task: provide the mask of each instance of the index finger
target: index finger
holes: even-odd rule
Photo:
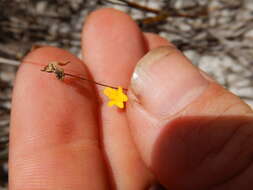
[[[57,80],[54,76],[40,72],[41,65],[49,63],[51,61],[69,61],[72,63],[66,66],[66,70],[74,74],[83,75],[87,77],[88,73],[81,60],[66,51],[57,48],[49,47],[44,47],[34,51],[27,56],[19,69],[15,85],[13,98],[11,118],[10,153],[10,158],[9,162],[10,170],[10,189],[14,190],[19,189],[71,189],[80,190],[88,187],[92,189],[107,189],[108,187],[102,153],[100,149],[97,122],[96,103],[92,86],[88,83],[79,80],[66,78],[64,81]]]

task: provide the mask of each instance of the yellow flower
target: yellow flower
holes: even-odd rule
[[[124,108],[124,101],[125,103],[128,99],[127,95],[124,94],[122,87],[118,87],[118,89],[114,89],[109,87],[106,87],[103,92],[104,92],[104,94],[108,97],[110,101],[108,102],[108,106],[110,106],[110,107],[114,105],[120,108]]]

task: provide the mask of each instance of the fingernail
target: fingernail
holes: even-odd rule
[[[139,61],[133,74],[131,81],[131,91],[134,96],[131,101],[137,101],[145,109],[149,112],[157,116],[164,117],[177,113],[200,96],[207,87],[209,83],[200,73],[199,69],[192,65],[188,59],[178,50],[174,47],[162,47],[151,51]]]

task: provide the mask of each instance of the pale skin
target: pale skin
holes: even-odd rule
[[[252,166],[253,144],[252,136],[253,132],[253,121],[252,110],[237,97],[228,92],[206,75],[202,73],[197,82],[192,80],[199,73],[181,53],[168,41],[154,34],[144,34],[129,16],[121,12],[111,9],[102,9],[92,13],[85,22],[82,35],[82,48],[83,58],[79,59],[65,50],[51,47],[44,47],[36,49],[27,55],[19,69],[14,89],[11,118],[11,123],[9,173],[9,184],[10,190],[81,190],[85,189],[96,190],[108,189],[127,190],[139,190],[149,188],[152,184],[160,183],[169,189],[177,190],[220,189],[253,189],[253,170]],[[64,65],[64,70],[74,74],[81,75],[110,85],[128,88],[129,100],[124,111],[108,107],[106,98],[103,94],[103,88],[84,81],[72,78],[67,78],[63,81],[56,79],[54,75],[39,71],[51,61],[62,62],[70,60],[71,64]],[[151,52],[146,62],[152,60],[159,62],[160,66],[152,70],[161,79],[143,80],[139,84],[143,85],[143,81],[152,84],[138,88],[137,93],[130,81],[137,62],[148,52],[161,46],[169,46]],[[185,88],[180,89],[181,84],[180,80],[185,77],[188,86],[205,86],[199,96],[186,105],[185,101],[177,103],[179,95]],[[166,109],[170,101],[181,108],[175,112],[175,107]],[[157,55],[166,52],[167,58],[156,60]],[[181,73],[173,70],[180,67]],[[172,86],[175,90],[165,91]],[[167,83],[173,79],[173,85]],[[169,66],[176,64],[173,68]]]

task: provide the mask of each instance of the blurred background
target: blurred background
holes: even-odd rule
[[[143,31],[156,33],[168,39],[178,46],[193,63],[208,73],[225,87],[240,97],[253,107],[253,0],[128,0],[18,0],[0,0],[0,111],[0,190],[4,190],[8,189],[7,185],[8,177],[8,169],[7,165],[8,155],[8,140],[12,90],[16,72],[22,58],[33,46],[46,44],[60,47],[68,50],[77,55],[80,55],[80,44],[81,29],[86,16],[93,10],[103,7],[114,7],[127,13],[134,18]]]

